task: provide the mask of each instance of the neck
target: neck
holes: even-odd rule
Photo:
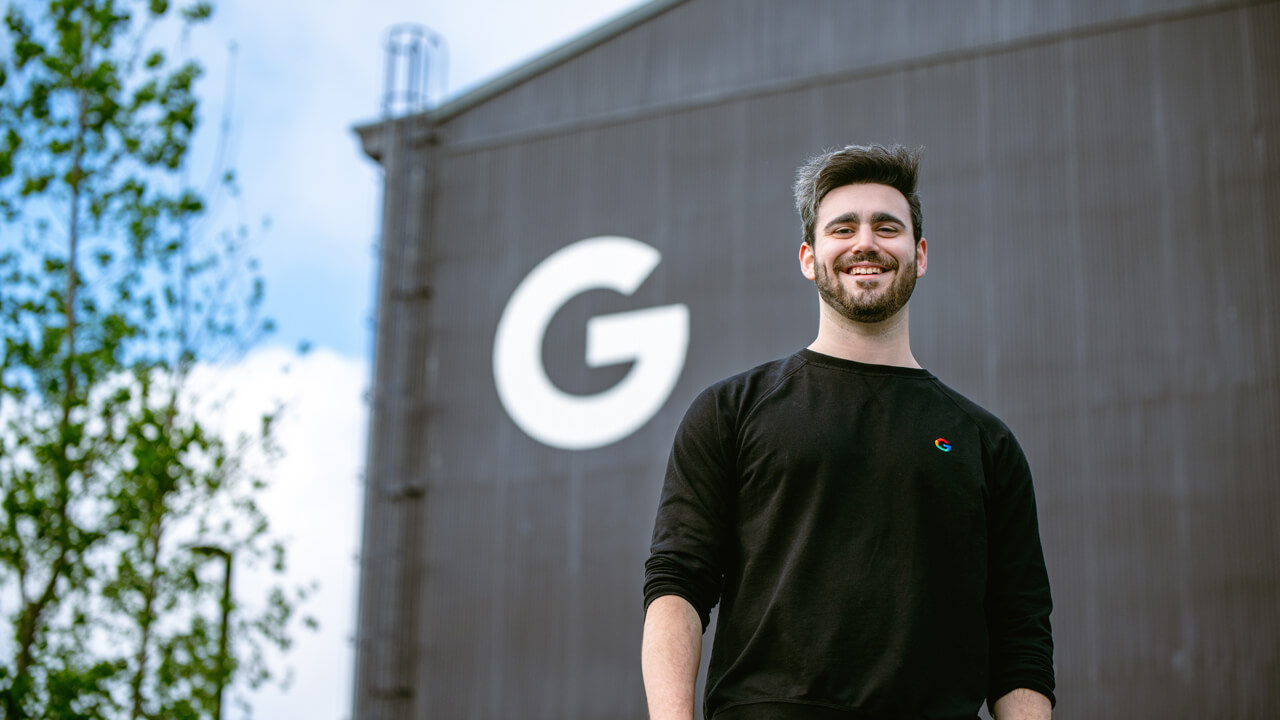
[[[820,312],[818,336],[808,349],[830,356],[871,364],[917,368],[921,367],[911,352],[909,338],[908,307],[904,306],[898,313],[880,322],[874,323],[861,323],[850,320],[820,301]]]

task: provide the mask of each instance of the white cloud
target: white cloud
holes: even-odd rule
[[[341,718],[350,715],[357,570],[356,564],[362,509],[360,473],[363,469],[367,411],[362,395],[369,376],[366,363],[321,348],[303,356],[275,346],[254,351],[235,364],[214,367],[202,366],[193,374],[192,385],[211,398],[231,393],[222,410],[207,419],[225,435],[257,431],[260,415],[281,403],[286,407],[276,426],[276,436],[285,454],[267,472],[271,484],[260,504],[270,520],[272,535],[284,539],[288,548],[287,586],[319,580],[319,589],[300,609],[320,622],[318,633],[294,625],[294,649],[272,662],[273,670],[291,669],[293,680],[286,692],[274,684],[247,695],[258,720],[292,717]],[[251,605],[260,602],[270,579],[264,573],[237,567],[234,583],[237,600]]]

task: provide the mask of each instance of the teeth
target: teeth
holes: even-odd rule
[[[879,268],[869,267],[854,267],[849,270],[850,274],[859,275],[874,275],[879,274],[883,271]]]

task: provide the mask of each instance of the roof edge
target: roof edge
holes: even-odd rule
[[[499,76],[429,111],[433,124],[446,121],[595,47],[688,0],[651,0],[626,13],[566,42]]]
[[[651,0],[626,13],[562,44],[434,108],[422,113],[431,125],[445,122],[599,45],[689,0]],[[356,125],[353,129],[358,135],[366,135],[367,131],[392,118],[383,118]]]

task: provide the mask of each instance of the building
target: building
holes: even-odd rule
[[[1060,717],[1269,717],[1280,700],[1280,538],[1274,521],[1280,506],[1280,273],[1280,2],[1220,0],[874,2],[870,0],[688,0],[655,2],[433,111],[358,129],[365,151],[384,165],[386,184],[359,619],[355,718],[645,718],[639,667],[642,569],[670,439],[690,399],[709,382],[805,346],[816,332],[815,294],[793,264],[800,237],[789,188],[793,170],[809,153],[854,141],[924,144],[922,191],[931,266],[913,298],[913,349],[926,368],[1002,417],[1017,433],[1036,473],[1042,533],[1054,589]]]

